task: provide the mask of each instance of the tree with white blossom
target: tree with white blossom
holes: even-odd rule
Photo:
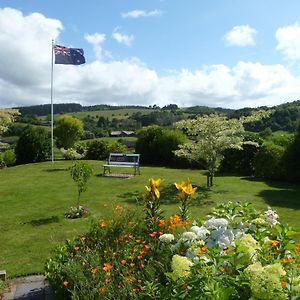
[[[17,115],[19,115],[19,114],[18,110],[14,109],[8,109],[0,108],[0,135],[6,131],[11,123],[12,123]]]
[[[243,124],[256,121],[269,116],[274,111],[270,110],[265,111],[255,111],[252,115],[238,119],[234,118],[229,118],[224,115],[216,114],[206,115],[189,120],[184,120],[176,123],[176,127],[182,130],[188,136],[189,140],[188,142],[179,146],[179,150],[174,151],[177,156],[184,157],[192,161],[200,162],[204,162],[208,171],[207,178],[207,186],[210,187],[213,185],[213,177],[219,166],[220,161],[223,157],[224,150],[229,148],[242,149],[243,144],[248,143],[257,144],[253,142],[243,142],[243,134],[245,131]]]

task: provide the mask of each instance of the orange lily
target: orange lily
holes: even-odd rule
[[[104,263],[103,268],[104,271],[107,272],[111,270],[112,268],[112,266],[110,264],[106,263]]]

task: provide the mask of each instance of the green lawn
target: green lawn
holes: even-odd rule
[[[88,183],[88,191],[82,194],[82,204],[88,207],[92,214],[89,218],[72,220],[64,218],[64,213],[68,211],[69,207],[75,204],[77,192],[76,187],[69,174],[68,168],[72,163],[68,161],[58,161],[53,163],[49,162],[37,164],[24,165],[0,170],[0,269],[5,269],[10,277],[43,272],[43,266],[46,258],[50,255],[53,248],[67,238],[71,238],[87,230],[91,221],[94,219],[110,217],[114,204],[120,203],[131,208],[142,208],[135,203],[144,191],[144,187],[150,177],[163,178],[161,189],[161,201],[166,215],[178,212],[178,203],[173,183],[190,177],[193,184],[199,186],[197,195],[193,201],[191,212],[193,218],[204,216],[212,207],[221,202],[232,201],[248,201],[253,203],[257,209],[266,209],[269,204],[277,210],[283,223],[288,223],[300,231],[299,211],[300,207],[300,187],[296,185],[262,182],[240,177],[228,176],[216,177],[214,186],[210,192],[205,189],[206,178],[200,170],[173,169],[158,167],[141,167],[141,175],[128,179],[102,177],[102,162],[96,161],[87,161],[93,166],[94,174]]]

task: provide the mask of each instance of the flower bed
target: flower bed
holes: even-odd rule
[[[145,196],[145,216],[141,217],[119,206],[115,207],[113,219],[107,220],[100,220],[92,225],[89,232],[57,248],[55,254],[46,262],[46,272],[53,289],[60,298],[85,299],[300,299],[300,246],[293,242],[292,237],[295,232],[290,228],[280,224],[278,215],[270,208],[265,212],[256,211],[249,203],[228,203],[217,206],[205,220],[193,221],[186,219],[189,199],[195,191],[188,180],[176,185],[179,191],[179,198],[181,202],[180,216],[175,215],[165,220],[160,209],[160,195],[159,190],[160,180],[150,179]]]

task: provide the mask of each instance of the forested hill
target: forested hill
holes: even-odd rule
[[[248,124],[246,127],[247,130],[252,131],[259,132],[267,128],[269,128],[273,131],[283,130],[284,131],[294,132],[300,120],[300,100],[298,100],[293,102],[287,103],[272,107],[274,113],[268,118],[261,120],[257,122]],[[253,110],[263,109],[267,109],[267,107],[260,107],[255,109],[251,108],[245,108],[237,110],[229,114],[232,117],[248,116]]]
[[[20,112],[22,117],[31,116],[46,116],[50,114],[51,114],[51,106],[50,104],[46,104],[44,105],[40,105],[21,107],[16,107],[19,111]],[[62,104],[54,104],[54,107],[55,113],[67,113],[78,112],[82,111],[83,107],[82,105],[75,103],[66,103]]]
[[[55,114],[71,113],[78,112],[93,111],[104,110],[108,110],[131,109],[143,109],[148,108],[150,107],[138,106],[113,106],[105,104],[96,105],[92,106],[82,106],[81,104],[73,103],[64,103],[62,104],[55,104],[53,105]],[[51,106],[50,104],[46,104],[44,105],[40,105],[20,107],[16,107],[14,108],[18,109],[23,117],[30,116],[45,116],[50,114],[51,112]]]
[[[236,110],[220,108],[213,108],[205,106],[196,106],[184,108],[180,108],[175,104],[170,104],[161,108],[155,105],[147,107],[143,106],[114,106],[103,104],[92,106],[85,106],[75,103],[66,103],[62,104],[54,104],[54,110],[55,114],[58,114],[93,111],[106,110],[135,109],[154,109],[158,114],[159,110],[161,113],[169,111],[180,115],[187,114],[191,117],[198,115],[210,114],[216,112],[225,114],[229,116],[238,118],[242,116],[247,116],[254,110],[263,109],[267,109],[267,107],[252,108],[245,108]],[[294,131],[300,118],[300,100],[272,107],[274,111],[270,118],[254,123],[247,125],[247,129],[251,131],[261,131],[269,127],[272,131],[282,130],[292,132]],[[40,105],[25,107],[18,107],[22,117],[31,116],[45,116],[50,114],[51,110],[50,104]]]

